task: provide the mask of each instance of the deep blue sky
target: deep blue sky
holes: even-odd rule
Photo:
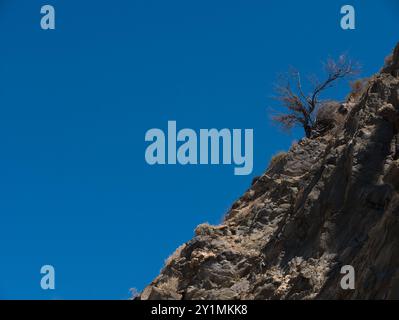
[[[291,64],[304,72],[318,72],[322,59],[347,52],[364,66],[364,75],[370,75],[378,70],[398,39],[398,5],[393,1],[320,1],[248,0],[156,1],[0,0],[0,244],[0,298],[69,299],[126,299],[132,286],[141,289],[157,275],[164,261],[175,248],[192,237],[195,226],[203,222],[218,223],[233,201],[248,188],[253,177],[262,173],[273,153],[288,149],[297,134],[285,135],[269,122],[266,107],[274,103],[270,98],[277,73],[288,69]],[[176,120],[179,128],[255,128],[254,173],[250,176],[234,176],[232,166],[168,166],[150,167],[144,162],[145,131],[157,127],[165,129],[168,120]],[[341,4],[354,4],[357,11],[357,31],[342,31],[339,25]],[[56,291],[43,291],[40,287],[40,266],[51,263],[56,269]],[[40,30],[40,6],[51,3],[56,9],[56,31]],[[331,92],[332,97],[343,97],[347,90],[345,86]]]

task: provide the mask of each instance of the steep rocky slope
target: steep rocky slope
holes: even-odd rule
[[[200,225],[196,228],[196,237],[179,248],[168,260],[160,275],[142,292],[137,299],[399,299],[399,100],[399,46],[380,73],[370,78],[365,88],[358,96],[335,108],[330,120],[333,125],[321,127],[319,131],[312,139],[304,139],[292,146],[288,153],[280,155],[273,160],[265,174],[255,180],[250,189],[233,205],[221,226]],[[340,271],[343,265],[353,265],[355,272],[355,290],[343,290],[340,285],[342,275]]]

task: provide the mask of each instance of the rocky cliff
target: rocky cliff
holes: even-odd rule
[[[368,79],[362,91],[350,96],[347,102],[330,109],[330,116],[320,121],[320,128],[311,139],[303,139],[287,152],[274,158],[266,172],[254,181],[250,189],[232,206],[221,226],[199,225],[195,231],[196,236],[178,249],[167,261],[159,276],[143,291],[137,299],[399,299],[399,102],[399,44],[380,73]],[[345,265],[353,266],[355,273],[355,288],[347,290],[341,288],[341,268]]]

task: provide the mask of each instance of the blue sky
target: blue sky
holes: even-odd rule
[[[124,299],[129,297],[129,288],[143,289],[158,273],[164,261],[175,248],[192,237],[195,226],[203,222],[218,223],[234,200],[248,188],[253,177],[262,173],[272,155],[289,147],[302,133],[284,134],[269,122],[267,107],[276,103],[271,98],[275,76],[293,66],[305,73],[319,72],[322,59],[345,52],[362,64],[364,77],[377,72],[398,39],[398,5],[394,0],[304,1],[265,0],[259,1],[214,0],[192,1],[143,1],[121,0],[108,1],[46,0],[0,0],[0,244],[0,299]],[[251,176],[233,176],[233,166],[149,166],[144,162],[145,132],[151,128],[166,128],[167,120],[176,120],[178,128],[254,128],[254,170]],[[340,29],[340,6],[349,3],[356,7],[357,28],[354,32]],[[55,5],[56,13],[56,31],[40,30],[40,7],[45,4]],[[56,291],[45,291],[40,288],[40,266],[52,264],[56,270]],[[342,98],[347,92],[347,86],[343,85],[331,92],[331,98]]]

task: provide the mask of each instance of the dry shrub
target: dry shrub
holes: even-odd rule
[[[285,158],[287,154],[286,152],[281,151],[279,152],[272,157],[270,163],[269,167],[271,168],[274,167],[274,166]]]
[[[393,62],[393,55],[391,52],[391,54],[385,57],[384,62],[385,66],[390,66]]]
[[[183,244],[182,244],[165,260],[165,266],[167,266],[174,260],[179,257],[182,251],[185,247],[187,245]]]
[[[356,100],[363,95],[364,92],[367,87],[369,80],[368,78],[362,78],[364,79],[360,79],[350,82],[351,92],[348,96],[347,99],[348,101],[352,100]]]

